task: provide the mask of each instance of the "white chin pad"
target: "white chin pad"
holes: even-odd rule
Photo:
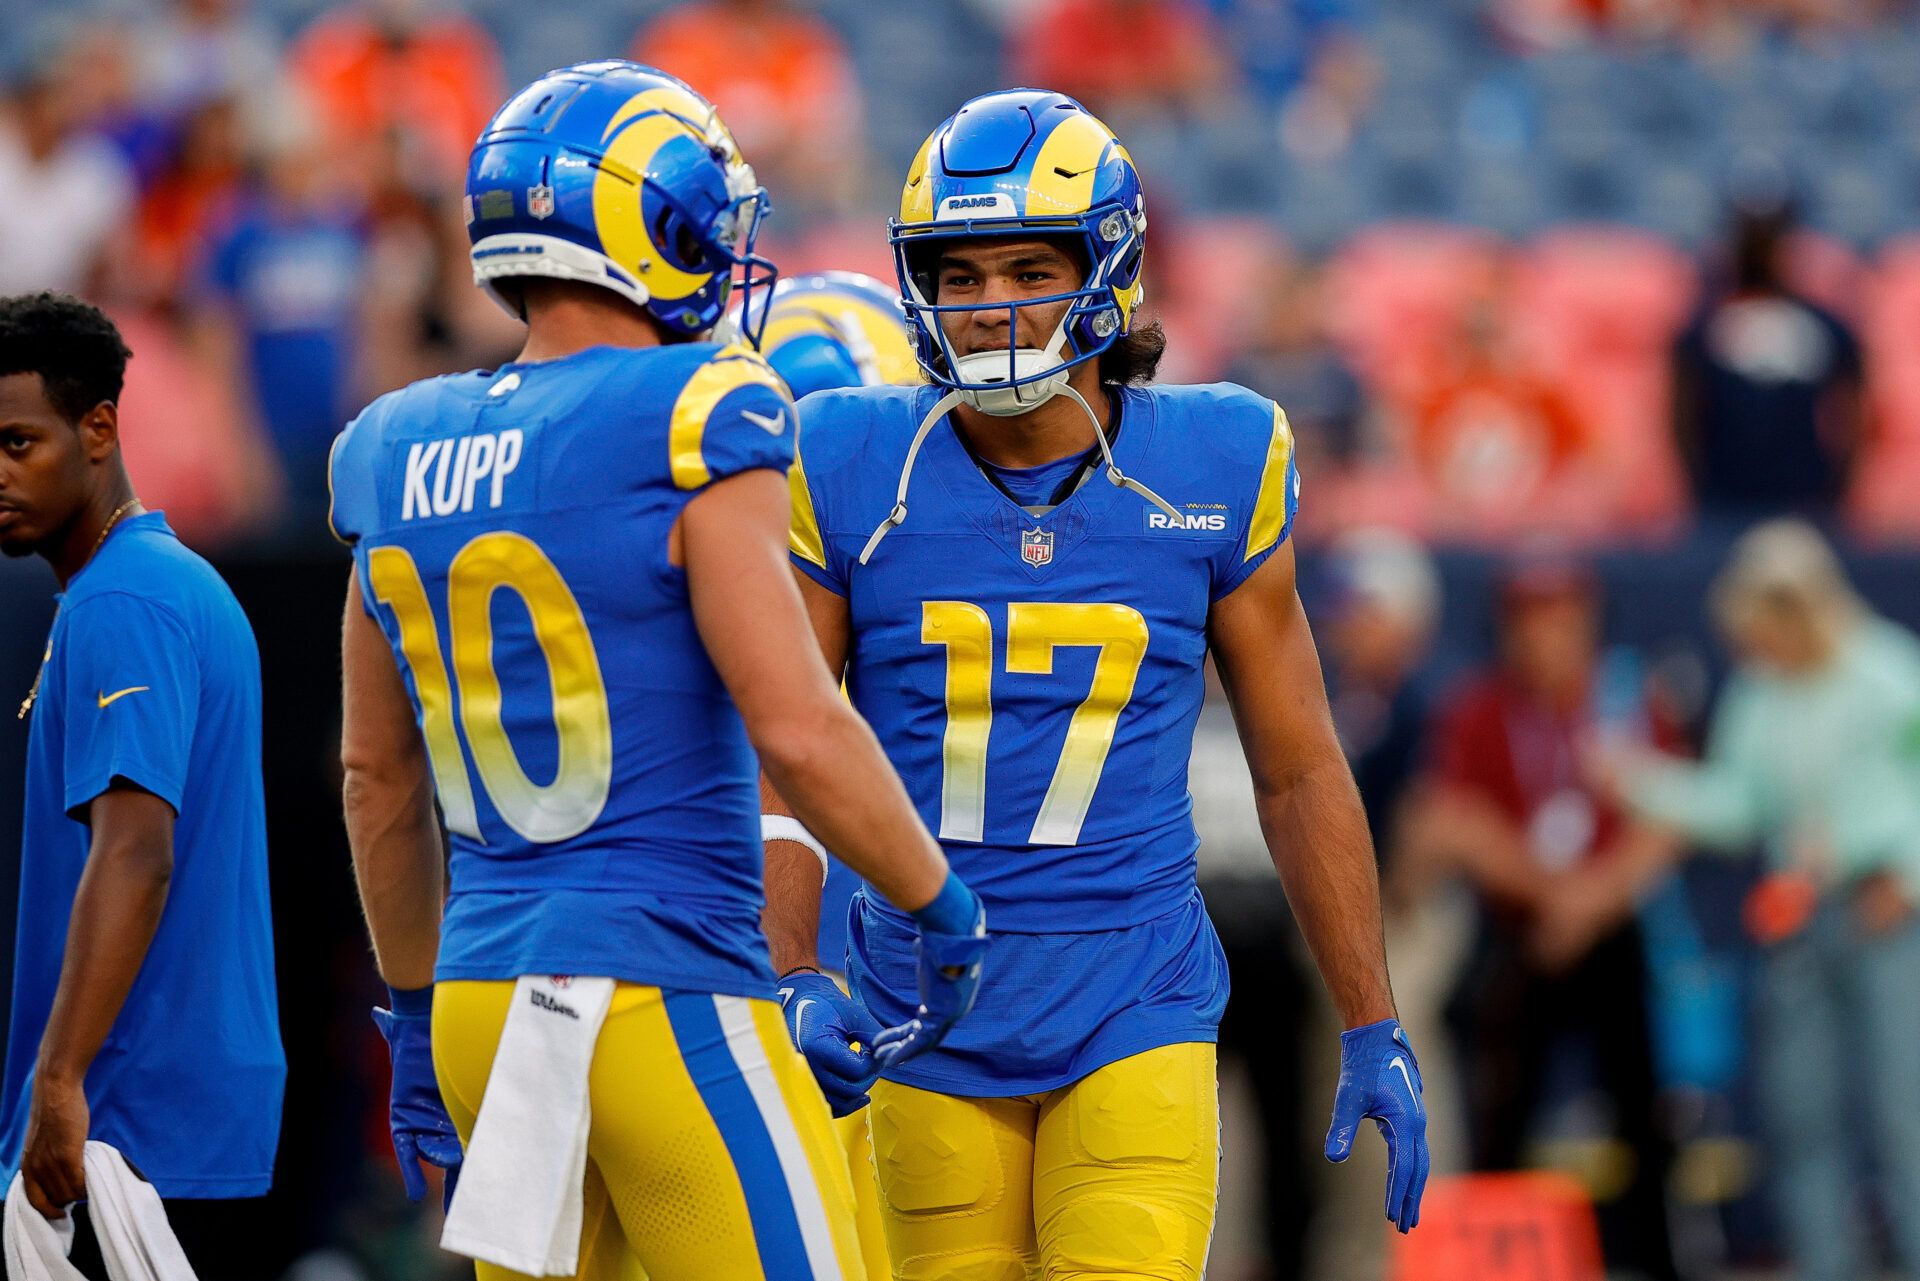
[[[1009,357],[1005,350],[976,352],[955,360],[955,381],[965,384],[997,384],[959,392],[964,401],[981,412],[994,416],[1013,416],[1025,413],[1048,401],[1066,385],[1071,370],[1060,366],[1057,354],[1039,349],[1019,348],[1012,353],[1011,381],[1009,377]]]

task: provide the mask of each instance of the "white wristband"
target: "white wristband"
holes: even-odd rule
[[[825,847],[798,819],[787,815],[761,814],[761,831],[763,843],[778,840],[790,841],[804,846],[813,852],[819,860],[824,885],[829,869],[829,858]]]

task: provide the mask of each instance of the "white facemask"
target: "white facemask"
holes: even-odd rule
[[[1008,379],[1009,357],[1005,350],[976,352],[955,360],[955,380],[970,383],[998,383],[1007,385],[957,392],[963,402],[990,416],[1018,416],[1039,407],[1067,388],[1071,370],[1065,363],[1068,317],[1063,316],[1045,349],[1019,348],[1012,352],[1012,381]],[[1034,377],[1032,382],[1017,381]]]

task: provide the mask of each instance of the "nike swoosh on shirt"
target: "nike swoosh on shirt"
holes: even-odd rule
[[[741,409],[741,415],[770,434],[777,436],[783,433],[785,420],[785,409],[781,410],[773,416],[769,417],[750,410]]]
[[[110,695],[103,692],[98,694],[98,708],[104,709],[114,702],[130,694],[149,691],[150,687],[145,686],[127,687]]]
[[[1399,1070],[1406,1084],[1409,1096],[1416,1110],[1416,1115],[1420,1115],[1423,1111],[1418,1091],[1414,1087],[1405,1060],[1398,1055],[1389,1061],[1389,1066]]]

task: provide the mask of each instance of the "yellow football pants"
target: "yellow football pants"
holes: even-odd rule
[[[1066,1087],[1037,1095],[983,1099],[954,1097],[882,1080],[873,1089],[873,1140],[888,1246],[898,1281],[1196,1281],[1204,1271],[1213,1225],[1218,1179],[1218,1103],[1214,1045],[1187,1043],[1157,1048],[1108,1065]]]
[[[886,1239],[869,1129],[870,1106],[834,1122],[849,1168],[855,1205],[856,1229],[868,1281],[892,1281],[893,1274],[889,1266]]]
[[[619,983],[595,1048],[589,1083],[592,1115],[578,1278],[595,1281],[868,1281],[856,1233],[848,1162],[819,1089],[789,1040],[778,1005],[770,1001],[673,991]],[[433,1054],[443,1099],[463,1142],[469,1142],[514,989],[512,982],[443,982],[435,988]],[[477,1263],[478,1281],[511,1281],[519,1274]]]

